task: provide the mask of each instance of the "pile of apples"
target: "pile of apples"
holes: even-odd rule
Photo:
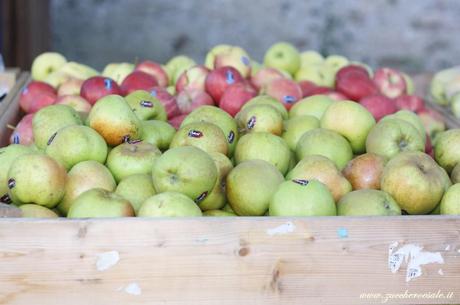
[[[101,74],[90,67],[70,61],[58,53],[44,53],[36,58],[31,69],[33,79],[20,94],[19,104],[25,115],[12,132],[10,145],[0,149],[0,201],[18,206],[25,217],[49,217],[66,216],[70,218],[139,216],[145,217],[194,216],[294,216],[436,214],[460,214],[460,130],[445,130],[442,116],[425,106],[423,99],[414,95],[411,77],[395,69],[381,68],[374,71],[366,65],[337,55],[325,57],[314,51],[299,52],[294,46],[281,41],[268,49],[262,65],[256,62],[239,46],[219,45],[210,50],[202,66],[186,56],[174,57],[164,65],[148,60],[137,64],[115,63],[107,65]]]
[[[456,118],[460,118],[460,66],[454,67],[442,70],[436,73],[433,77],[430,84],[430,92],[432,100],[436,103],[440,105],[449,107]]]

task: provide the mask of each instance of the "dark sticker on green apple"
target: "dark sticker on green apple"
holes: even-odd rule
[[[0,202],[8,204],[11,204],[12,202],[12,201],[8,194],[4,194],[1,198],[0,196]]]
[[[14,178],[10,178],[8,181],[8,188],[11,189],[15,187],[16,183],[15,179]]]
[[[130,139],[130,135],[126,135],[122,137],[122,142],[125,143],[129,143]]]
[[[153,108],[153,103],[149,101],[142,100],[141,102],[140,100],[140,106],[148,108]]]
[[[247,129],[249,129],[249,130],[254,128],[256,123],[256,116],[253,116],[248,120],[247,125]]]
[[[194,138],[201,138],[203,135],[204,134],[200,131],[196,130],[191,130],[188,132],[188,136]]]
[[[16,132],[13,136],[13,140],[12,143],[15,144],[19,144],[20,142],[20,138],[18,134]]]
[[[112,88],[112,80],[107,78],[105,79],[104,80],[104,85],[107,90],[111,90]]]
[[[47,143],[48,146],[52,143],[57,134],[57,132],[55,132],[49,139]]]
[[[227,84],[233,84],[235,82],[235,78],[233,72],[231,70],[227,70],[226,73],[226,80]]]
[[[231,145],[234,141],[235,137],[235,133],[232,131],[230,131],[228,135],[228,141]]]
[[[137,144],[143,141],[139,139],[135,139],[137,140],[129,140],[125,143],[132,144]]]
[[[288,104],[291,104],[295,102],[296,100],[296,98],[295,97],[290,95],[287,95],[283,97],[283,101]]]
[[[206,190],[205,192],[204,192],[198,196],[195,200],[195,203],[199,203],[205,199],[207,197],[208,193]]]
[[[308,185],[309,181],[304,179],[294,179],[291,181],[302,186],[304,186]]]

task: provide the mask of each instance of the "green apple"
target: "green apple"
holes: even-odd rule
[[[250,77],[252,77],[256,75],[258,71],[260,71],[263,67],[263,65],[256,61],[252,59],[250,59],[250,63],[251,69]]]
[[[116,182],[111,173],[106,167],[97,161],[90,160],[88,161],[84,161],[77,164],[68,172],[68,177],[65,186],[65,194],[61,201],[58,205],[57,208],[60,213],[65,216],[68,212],[73,202],[79,195],[88,190],[95,188],[100,188],[111,192],[115,190],[116,186]]]
[[[89,160],[94,160],[103,164],[105,162],[107,155],[107,145],[102,137],[94,130],[86,126],[80,125],[69,125],[58,130],[54,137],[49,139],[45,150],[46,154],[58,161],[68,170],[72,168],[76,164],[82,161]]]
[[[58,70],[59,71],[55,71],[47,75],[42,81],[57,89],[62,85],[72,79],[71,78],[71,77],[65,73]]]
[[[289,112],[289,117],[291,118],[297,116],[310,115],[314,116],[320,120],[327,109],[331,105],[336,101],[327,96],[323,95],[312,95],[314,96],[307,97],[300,100],[292,106]]]
[[[195,202],[185,195],[181,193],[175,192],[165,192],[160,194],[155,195],[147,199],[141,206],[138,212],[138,217],[195,217],[202,216],[202,213],[200,209],[195,203]]]
[[[328,55],[330,56],[326,57],[324,62],[325,64],[330,66],[331,67],[336,71],[337,71],[346,66],[350,63],[349,62],[347,58],[343,56],[339,55]]]
[[[196,122],[205,122],[212,123],[218,126],[223,131],[228,143],[228,155],[233,157],[234,150],[239,137],[239,134],[236,122],[228,113],[217,107],[205,105],[206,106],[201,106],[192,111],[182,122],[180,127],[182,128],[188,124]]]
[[[47,76],[61,68],[67,61],[65,57],[59,53],[53,52],[45,52],[36,57],[33,62],[31,67],[31,71],[32,79],[39,81],[43,81]]]
[[[352,149],[348,141],[338,133],[331,130],[320,128],[316,128],[304,133],[298,142],[296,149],[297,160],[301,160],[307,156],[312,155],[321,155],[328,158],[335,163],[341,171],[353,157]]]
[[[280,42],[271,46],[266,52],[264,58],[264,66],[270,67],[286,71],[287,72],[292,75],[296,73],[300,66],[300,56],[299,52],[292,44],[284,42]]]
[[[269,216],[287,216],[291,217],[296,216],[336,216],[336,206],[332,195],[327,187],[322,183],[316,180],[311,180],[295,179],[286,181],[280,184],[270,200],[269,209]]]
[[[307,51],[305,51],[300,54],[301,68],[314,64],[320,64],[324,62],[324,57],[319,53],[315,51],[311,50]]]
[[[118,83],[120,85],[126,77],[128,75],[134,71],[135,65],[130,63],[126,63],[122,62],[123,63],[111,63],[109,64],[103,69],[102,76],[108,77],[112,79]]]
[[[381,189],[391,195],[396,201],[401,208],[410,214],[426,214],[433,210],[440,202],[445,191],[451,184],[448,176],[444,169],[437,165],[435,161],[428,155],[424,153],[416,151],[406,151],[398,154],[387,163],[381,178]]]
[[[15,159],[10,166],[7,177],[8,194],[12,201],[17,205],[29,203],[33,203],[45,206],[51,208],[57,205],[64,195],[67,176],[65,169],[56,161],[48,156],[41,154],[25,154]]]
[[[237,216],[235,213],[223,211],[221,210],[208,210],[204,212],[203,211],[203,216],[218,217],[233,217]]]
[[[50,141],[57,131],[63,127],[71,125],[81,125],[82,122],[77,112],[72,107],[65,105],[51,105],[41,109],[33,116],[32,126],[35,145],[41,150],[45,150],[48,142]]]
[[[70,218],[96,218],[119,217],[127,217],[134,216],[134,211],[129,201],[114,193],[100,188],[94,188],[80,194],[74,201],[69,210],[67,217]]]
[[[415,92],[415,88],[414,83],[411,77],[407,74],[403,72],[399,72],[403,75],[406,85],[406,93],[409,95],[413,95]]]
[[[313,129],[320,127],[320,121],[316,117],[309,115],[302,116],[296,116],[284,122],[284,131],[282,137],[286,142],[291,150],[295,151],[297,144],[301,137],[304,133]]]
[[[132,110],[140,120],[156,120],[167,121],[167,114],[165,108],[161,102],[157,98],[153,96],[148,92],[144,90],[137,90],[132,92],[125,97],[126,102],[128,103]]]
[[[99,72],[92,68],[86,65],[75,62],[66,62],[65,64],[60,67],[58,71],[67,75],[71,77],[71,78],[85,80],[94,76],[100,75],[99,74]]]
[[[5,200],[9,200],[4,196],[7,196],[8,190],[8,180],[7,175],[13,161],[20,156],[27,154],[36,153],[31,147],[19,144],[11,144],[8,146],[0,148],[0,199],[5,198]]]
[[[384,117],[380,120],[385,120],[393,118],[395,118],[403,120],[413,125],[419,132],[425,144],[426,136],[426,131],[422,121],[417,115],[417,114],[411,111],[407,110],[401,110],[393,114]]]
[[[281,102],[274,98],[270,96],[266,95],[258,95],[250,100],[242,106],[241,110],[243,110],[248,107],[255,105],[269,105],[273,107],[278,110],[284,120],[288,119],[288,113],[286,108]]]
[[[232,46],[227,44],[221,44],[214,46],[206,55],[204,65],[209,69],[214,69],[214,65],[216,56],[232,48]]]
[[[260,132],[266,132],[271,133],[278,136],[282,134],[283,126],[283,119],[281,115],[278,110],[270,105],[266,104],[260,104],[258,105],[252,105],[241,110],[235,117],[239,130],[245,133]]]
[[[460,129],[450,129],[439,134],[435,143],[434,149],[436,162],[441,166],[450,174],[454,168],[460,161]]]
[[[152,176],[155,189],[158,193],[173,191],[182,193],[199,203],[212,191],[218,178],[217,168],[212,158],[205,151],[193,146],[181,146],[183,147],[172,148],[167,151],[156,160],[153,167]]]
[[[350,183],[342,174],[333,161],[332,161],[326,157],[319,155],[309,155],[299,161],[295,167],[286,175],[286,179],[293,180],[293,179],[308,180],[316,180],[326,185],[330,191],[333,197],[335,202],[338,202],[343,196],[351,191],[352,187]]]
[[[440,204],[440,214],[447,215],[460,215],[460,184],[454,184],[448,188],[443,197]]]
[[[161,155],[161,151],[155,146],[149,143],[143,142],[126,142],[115,147],[108,153],[106,164],[117,182],[121,181],[124,178],[134,174],[150,174],[155,160]]]
[[[226,181],[226,192],[229,203],[236,214],[242,216],[262,216],[267,212],[271,198],[277,189],[279,184],[283,182],[284,178],[277,168],[265,161],[261,160],[250,160],[239,164],[228,174]]]
[[[446,94],[446,88],[447,84],[460,75],[460,68],[458,67],[448,69],[442,70],[436,73],[433,77],[430,84],[430,93],[433,98],[434,102],[435,102],[441,105],[449,105],[449,100]]]
[[[328,129],[337,132],[349,141],[354,154],[359,154],[365,152],[365,145],[367,136],[369,132],[376,123],[376,122],[372,114],[364,107],[358,103],[351,101],[337,101],[328,107],[321,119],[321,128]]]
[[[237,165],[245,161],[258,159],[266,161],[273,165],[284,175],[287,171],[289,166],[291,155],[288,145],[282,138],[266,132],[257,132],[244,135],[238,142],[235,152],[235,160]]]
[[[218,170],[219,177],[221,180],[225,180],[225,179],[228,174],[233,168],[233,164],[231,160],[225,155],[217,152],[210,152],[209,154],[215,163],[216,166]]]
[[[123,97],[116,95],[107,95],[97,101],[97,102],[92,108],[87,119],[89,126],[97,131],[105,140],[109,145],[114,146],[118,145],[127,139],[132,140],[139,139],[142,135],[141,122]]]
[[[27,218],[57,218],[60,216],[53,211],[52,210],[40,205],[34,204],[24,204],[19,207],[22,213],[22,217]]]
[[[182,146],[195,146],[207,152],[218,152],[226,155],[228,152],[228,145],[226,137],[222,129],[213,123],[205,122],[195,122],[184,125],[176,132],[170,144],[170,148],[174,148]]]
[[[451,173],[451,180],[453,184],[460,183],[460,163],[458,163],[453,169]]]
[[[176,132],[176,129],[168,123],[163,121],[153,120],[150,120],[141,122],[142,132],[142,140],[148,143],[152,144],[156,146],[163,151],[168,149],[173,138]]]
[[[183,55],[180,55],[173,57],[166,63],[165,68],[166,71],[171,85],[175,84],[179,76],[187,69],[191,67],[196,65],[195,61],[189,57]]]
[[[301,67],[296,73],[294,79],[299,82],[305,80],[310,81],[314,83],[319,86],[334,87],[335,83],[335,76],[336,70],[330,66],[326,64],[309,64],[311,65]]]
[[[291,150],[291,154],[290,161],[288,168],[288,171],[286,172],[290,172],[297,164],[297,160],[296,156],[295,151]]]
[[[369,153],[375,153],[389,159],[401,152],[406,151],[424,151],[425,147],[423,138],[420,133],[411,123],[397,118],[390,119],[384,120],[376,124],[371,130],[368,135],[366,143],[366,151]]]
[[[460,93],[456,93],[450,100],[451,110],[454,115],[456,118],[460,118]]]
[[[235,214],[236,216],[236,214],[233,209],[229,203],[227,203],[222,209],[222,211]]]
[[[152,196],[156,194],[153,184],[152,178],[150,174],[136,174],[125,177],[121,180],[116,188],[115,193],[121,196],[130,202],[133,207],[135,212],[137,213],[141,206],[143,202]]]
[[[383,191],[370,189],[363,189],[350,192],[340,199],[337,205],[337,211],[339,216],[390,216],[401,215],[401,209],[393,198],[387,193]]]

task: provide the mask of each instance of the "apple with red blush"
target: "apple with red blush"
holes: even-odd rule
[[[406,93],[406,81],[403,74],[398,71],[397,70],[385,67],[386,68],[380,68],[375,71],[374,76],[374,82],[379,89],[380,93],[390,98],[396,98]]]
[[[373,95],[362,98],[359,102],[364,107],[370,112],[371,112],[374,117],[376,121],[378,121],[385,116],[395,113],[398,109],[396,106],[395,101],[383,95],[377,94],[378,95]]]
[[[157,79],[153,76],[147,73],[138,70],[133,72],[126,76],[126,77],[121,84],[120,88],[121,90],[121,94],[124,96],[134,91],[141,90],[147,90],[152,87],[159,86]]]
[[[157,86],[155,87],[150,88],[146,91],[150,92],[151,95],[156,98],[162,103],[166,110],[168,119],[170,119],[176,116],[180,115],[180,111],[177,105],[176,98],[176,97],[172,95],[168,92],[166,88]]]
[[[101,76],[94,76],[84,81],[81,87],[80,95],[87,101],[92,105],[93,105],[100,99],[105,96],[114,94],[119,95],[121,94],[121,89],[115,81],[110,78]]]
[[[209,74],[210,70],[204,66],[200,65],[196,65],[186,70],[181,74],[176,82],[175,88],[177,93],[178,93],[187,88],[190,89],[197,89],[202,91],[206,91],[205,84],[206,78]]]
[[[276,79],[271,82],[262,88],[262,93],[270,96],[276,99],[282,103],[288,110],[298,101],[302,99],[303,95],[302,91],[299,85],[295,81],[285,78],[280,79]]]
[[[417,112],[425,108],[425,104],[424,100],[420,97],[415,95],[408,95],[404,94],[402,95],[397,97],[395,100],[396,105],[398,109],[404,109],[409,110],[415,112]]]
[[[251,82],[256,89],[259,90],[261,89],[272,81],[276,79],[285,78],[285,76],[278,70],[274,68],[267,67],[263,67],[265,68],[262,68],[253,75],[250,79]],[[312,83],[314,85],[312,82],[307,81],[308,83]]]
[[[32,81],[23,89],[20,95],[19,99],[19,103],[20,107],[24,112],[29,113],[34,113],[42,108],[52,104],[56,101],[57,96],[56,91],[53,87],[46,83],[39,81]]]
[[[34,113],[31,113],[26,115],[19,121],[10,137],[10,144],[17,144],[28,145],[26,146],[33,144],[34,140],[32,127],[32,123],[34,115]]]
[[[182,123],[187,116],[187,114],[181,114],[172,118],[168,121],[171,126],[172,126],[177,130],[179,129]]]
[[[219,103],[219,107],[234,117],[238,113],[245,103],[246,103],[251,99],[257,95],[257,91],[248,83],[244,82],[239,82],[241,83],[236,83],[228,87],[224,92]]]
[[[197,89],[185,89],[177,95],[177,105],[181,114],[187,114],[191,112],[195,109],[201,106],[206,105],[214,105],[214,102],[210,95],[204,91]]]
[[[160,64],[153,61],[147,60],[140,62],[135,68],[134,71],[141,71],[146,73],[154,77],[157,81],[159,86],[163,87],[167,87],[169,83],[169,79],[167,73]]]
[[[235,68],[231,67],[221,67],[211,71],[207,76],[205,82],[205,87],[206,91],[214,100],[218,104],[226,88],[233,84],[244,81],[244,79],[241,75]]]

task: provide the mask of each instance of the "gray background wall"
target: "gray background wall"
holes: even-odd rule
[[[282,40],[291,42],[300,49],[314,49],[326,54],[338,53],[353,59],[367,62],[374,66],[388,65],[401,68],[408,72],[432,71],[460,63],[460,1],[456,0],[286,0],[279,1],[272,0],[129,0],[51,0],[53,49],[64,53],[68,58],[86,63],[100,69],[108,62],[127,61],[146,58],[164,62],[173,55],[184,53],[202,61],[209,48],[216,44],[225,42],[242,46],[256,59],[261,60],[266,49],[275,42]]]

